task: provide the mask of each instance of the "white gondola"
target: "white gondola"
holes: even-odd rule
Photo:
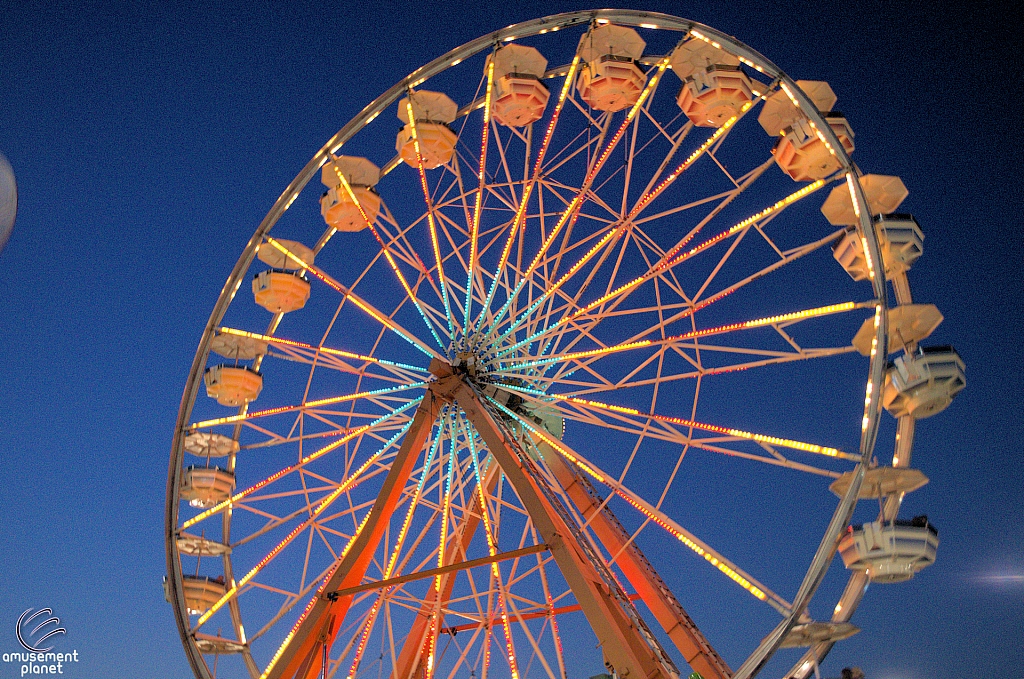
[[[176,544],[180,552],[193,556],[201,557],[212,556],[221,556],[232,552],[231,546],[217,541],[183,532],[176,537]]]
[[[924,235],[915,218],[911,214],[897,213],[878,215],[875,219],[875,226],[879,239],[884,267],[887,275],[906,272],[922,256]]]
[[[434,169],[447,163],[452,159],[457,138],[449,126],[456,118],[458,108],[454,101],[442,93],[423,90],[413,93],[399,102],[397,114],[403,125],[396,138],[396,149],[405,163],[414,168],[418,168],[420,158],[426,170]],[[419,160],[416,151],[416,141],[413,136],[413,127],[410,123],[408,112],[410,100],[415,124],[415,129],[419,144]]]
[[[491,109],[495,121],[499,124],[511,127],[522,127],[537,121],[542,117],[550,96],[548,88],[540,79],[544,74],[548,61],[534,48],[521,45],[510,44],[498,49],[488,61],[494,64],[492,102]]]
[[[225,655],[241,653],[245,650],[246,645],[237,641],[218,636],[209,635],[197,632],[193,635],[195,639],[196,646],[202,653],[218,655]]]
[[[204,374],[204,380],[208,396],[216,399],[218,403],[222,405],[235,407],[243,405],[256,399],[262,390],[263,378],[261,373],[253,368],[242,366],[216,365],[207,369]]]
[[[966,385],[965,364],[956,351],[950,345],[918,349],[914,354],[907,354],[896,358],[886,373],[882,402],[885,408],[895,417],[910,416],[920,419],[942,412]]]
[[[215,467],[200,467],[190,466],[185,471],[179,493],[182,500],[188,501],[191,506],[199,508],[208,508],[228,499],[235,487],[235,477],[232,472]]]
[[[888,309],[888,332],[887,353],[893,353],[929,337],[943,320],[943,316],[936,306],[931,304],[905,304]],[[873,316],[865,320],[855,336],[852,343],[859,353],[865,356],[870,356],[872,341],[875,337]]]
[[[916,221],[910,214],[893,213],[875,216],[874,223],[881,253],[883,267],[886,275],[890,277],[898,273],[905,273],[923,253],[924,234]],[[851,225],[833,247],[834,256],[854,280],[865,280],[868,276],[868,268],[859,232]]]
[[[287,313],[299,310],[304,307],[310,295],[310,283],[307,277],[299,271],[292,271],[276,269],[271,269],[259,273],[254,276],[252,283],[252,291],[257,304],[273,313]]]
[[[908,468],[876,467],[866,471],[859,490],[858,499],[874,499],[912,492],[922,487],[928,483],[928,478],[919,470]],[[854,470],[844,473],[829,486],[830,491],[842,498],[848,490],[855,476]]]
[[[758,122],[765,130],[769,136],[776,137],[798,120],[804,119],[804,115],[785,91],[780,89],[766,99],[758,116]],[[818,111],[823,112],[831,111],[837,100],[836,95],[827,82],[819,81],[797,80],[796,84],[813,102]]]
[[[875,216],[895,213],[901,203],[905,200],[909,193],[901,178],[894,176],[867,174],[859,178],[871,215]],[[857,226],[861,223],[854,207],[849,187],[844,183],[834,187],[822,206],[821,211],[831,224],[838,226]]]
[[[293,271],[303,269],[310,265],[314,264],[315,254],[312,249],[300,242],[282,239],[276,239],[278,244],[289,253],[267,242],[260,245],[257,251],[258,259],[274,269]]]
[[[860,628],[848,622],[808,622],[795,625],[784,638],[781,644],[781,648],[797,648],[814,646],[819,643],[834,643],[851,637],[860,632]]]
[[[240,443],[230,437],[220,434],[205,432],[194,432],[185,436],[183,446],[186,452],[199,457],[224,457],[238,452]]]
[[[646,83],[646,76],[637,61],[642,55],[646,44],[636,31],[625,27],[607,24],[598,27],[583,36],[579,50],[580,58],[585,64],[581,69],[577,84],[577,88],[583,100],[592,108],[600,111],[615,112],[631,106],[637,102]]]
[[[836,172],[840,166],[835,150],[827,144],[824,137],[811,121],[804,119],[799,119],[783,130],[783,136],[778,140],[772,152],[779,167],[795,181],[811,181],[825,178]],[[838,112],[825,113],[825,119],[848,155],[854,151],[854,134],[846,119]]]
[[[905,581],[924,568],[934,563],[939,540],[937,530],[927,521],[927,517],[921,516],[908,521],[897,520],[887,524],[879,521],[850,527],[840,540],[838,550],[847,569],[865,571],[872,582],[887,583]]]
[[[217,332],[211,340],[210,350],[219,355],[232,360],[252,360],[267,353],[268,342],[238,335]]]
[[[199,615],[207,611],[223,597],[227,590],[223,577],[211,578],[206,576],[188,575],[182,575],[182,584],[187,612],[191,615]]]
[[[321,182],[327,189],[320,199],[321,214],[328,225],[342,232],[359,232],[374,223],[380,211],[381,200],[375,189],[380,176],[380,168],[366,158],[346,156],[339,156],[335,160],[327,162],[321,169]]]
[[[752,84],[748,76],[741,70],[739,59],[697,38],[682,44],[675,49],[670,57],[670,65],[683,82],[677,98],[677,103],[686,116],[697,126],[720,128],[730,119],[739,116],[753,100]]]

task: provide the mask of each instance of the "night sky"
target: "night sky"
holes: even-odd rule
[[[472,38],[519,21],[587,5],[528,2],[457,3],[40,3],[4,2],[0,22],[0,152],[10,160],[19,181],[19,215],[10,242],[0,256],[0,554],[0,652],[15,651],[14,622],[26,607],[53,607],[83,658],[73,676],[187,677],[190,673],[160,581],[165,572],[163,528],[167,460],[181,391],[204,324],[241,249],[278,195],[320,146],[362,107],[410,71]],[[796,78],[828,80],[857,135],[854,159],[864,171],[900,175],[911,192],[908,202],[925,232],[925,254],[909,274],[916,302],[936,303],[947,318],[928,344],[954,344],[967,364],[968,387],[945,413],[918,423],[913,462],[932,482],[908,498],[903,516],[926,512],[941,532],[938,562],[906,584],[872,587],[853,621],[864,631],[835,649],[822,670],[832,677],[844,666],[861,665],[870,679],[941,679],[967,676],[1016,678],[1024,641],[1024,486],[1021,482],[1021,264],[1024,248],[1019,225],[1024,210],[1019,169],[1021,64],[1015,28],[995,3],[960,11],[931,3],[811,3],[658,2],[619,4],[691,18],[738,37]],[[0,678],[17,675],[17,666],[0,664]],[[879,458],[889,460],[891,440],[879,443]]]

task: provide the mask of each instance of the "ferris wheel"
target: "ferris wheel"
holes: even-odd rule
[[[908,192],[897,177],[861,173],[850,161],[855,135],[827,82],[792,80],[757,52],[707,26],[669,16],[620,9],[561,14],[514,25],[461,46],[408,75],[340,129],[286,188],[241,253],[202,335],[178,413],[167,486],[168,596],[195,676],[276,679],[324,677],[620,677],[749,677],[766,668],[788,677],[809,677],[834,644],[858,631],[850,621],[869,583],[903,581],[934,561],[939,537],[926,518],[897,519],[902,497],[928,481],[909,465],[916,420],[942,411],[965,383],[963,363],[952,347],[920,347],[943,318],[934,305],[913,303],[906,273],[923,251],[923,232],[912,216],[897,211]],[[878,515],[853,526],[857,500],[872,498]],[[894,440],[894,457],[880,464],[874,452],[879,433]],[[828,570],[838,552],[846,568]]]

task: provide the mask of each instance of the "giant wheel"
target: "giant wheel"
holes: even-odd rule
[[[931,526],[894,521],[903,494],[923,481],[908,465],[914,418],[940,410],[963,384],[963,366],[954,352],[917,349],[941,318],[931,306],[912,305],[905,272],[920,253],[921,232],[911,217],[893,213],[907,193],[897,178],[861,174],[850,160],[854,136],[826,83],[792,80],[758,53],[713,29],[671,16],[602,9],[558,15],[515,25],[466,44],[412,73],[364,109],[319,151],[274,204],[235,264],[202,336],[178,413],[167,491],[168,596],[196,676],[315,677],[407,677],[579,677],[606,669],[617,676],[674,677],[698,670],[704,677],[752,677],[783,647],[795,664],[788,676],[807,676],[835,641],[856,631],[848,622],[870,580],[901,580],[930,562],[936,542]],[[900,418],[893,467],[879,467],[872,457],[883,404]],[[864,549],[864,528],[848,528],[859,496],[884,500],[866,536],[886,548]],[[825,577],[838,545],[852,572],[848,581]],[[907,545],[922,534],[929,551],[912,554]],[[886,347],[903,353],[888,371]]]

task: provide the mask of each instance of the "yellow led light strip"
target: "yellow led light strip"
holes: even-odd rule
[[[735,234],[762,219],[790,205],[824,186],[824,181],[818,180],[806,186],[768,207],[736,224],[726,231],[704,242],[681,255],[675,256],[690,238],[685,239],[681,244],[665,255],[660,263],[652,267],[651,271],[621,286],[566,318],[568,320],[574,320],[614,297],[622,294],[702,251]],[[567,322],[564,318],[560,323]]]
[[[557,440],[538,429],[503,406],[492,400],[491,402],[516,419],[534,435],[542,440],[593,478],[610,488],[613,492],[682,542],[686,546],[706,560],[756,598],[776,606],[789,607],[788,603],[773,595],[770,602],[766,589],[751,577],[743,573],[726,559],[706,545],[651,508],[646,503],[627,492],[616,482],[609,480],[594,467],[569,451]]]
[[[494,61],[492,56],[488,63],[481,146],[478,175],[478,191],[476,197],[470,237],[470,253],[467,274],[466,300],[464,314],[464,334],[469,335],[472,294],[474,275],[478,254],[478,242],[483,198],[486,181],[486,164],[491,114],[491,105],[494,76]]]
[[[412,102],[412,92],[410,91],[406,99],[406,110],[409,122],[410,131],[414,144],[414,149],[417,160],[417,169],[426,206],[429,231],[437,269],[439,287],[441,291],[450,335],[454,337],[454,328],[450,305],[447,293],[446,279],[444,272],[437,233],[437,228],[434,215],[434,208],[430,198],[430,194],[415,118]]]
[[[540,175],[541,168],[560,114],[570,91],[576,70],[581,59],[577,53],[572,61],[541,145],[535,162],[530,182],[526,186],[510,231],[502,252],[486,299],[483,308],[484,312],[489,309],[495,293],[498,280],[507,262],[517,232],[525,219],[525,215],[530,197]],[[479,331],[484,319],[484,313],[482,312],[475,329]]]
[[[839,313],[869,306],[874,306],[874,302],[861,303],[845,302],[800,311],[694,331],[657,340],[645,339],[602,348],[571,353],[519,363],[510,364],[512,368],[523,368],[565,361],[598,356],[639,348],[661,345],[736,331]]]
[[[333,289],[348,299],[360,309],[427,355],[436,358],[441,358],[436,353],[430,350],[409,334],[402,330],[392,321],[378,312],[356,295],[321,270],[303,260],[274,238],[267,236],[267,242]]]
[[[497,561],[491,561],[492,577],[495,581],[497,587],[506,647],[506,656],[513,679],[519,679],[519,674],[512,636],[510,622],[508,618],[504,589],[501,583],[500,572]],[[490,557],[494,558],[497,554],[497,546],[492,529],[478,460],[472,436],[467,432],[470,449],[470,454],[477,482],[477,487],[483,523]]]
[[[390,579],[395,567],[415,510],[420,498],[441,440],[441,432],[439,431],[425,458],[421,474],[409,503],[403,523],[395,541],[394,546],[387,565],[383,572],[382,580]],[[369,611],[347,675],[347,679],[354,679],[367,645],[369,636],[375,623],[376,617],[380,607],[390,589],[380,592]],[[445,412],[439,417],[444,418]]]
[[[543,397],[580,405],[639,417],[726,435],[812,453],[855,461],[859,461],[861,456],[843,452],[838,449],[789,439],[748,432],[738,429],[719,426],[676,417],[648,413],[632,408],[609,404],[582,398],[558,395],[547,395]],[[521,390],[514,387],[508,387],[513,390],[530,393],[526,390]]]
[[[862,420],[862,432],[867,430],[870,420],[870,414],[873,410],[872,403],[874,395],[874,387],[873,380],[869,378],[866,385],[865,402],[864,414]],[[878,346],[878,329],[880,325],[882,317],[882,305],[876,305],[873,321],[873,328],[875,331],[872,341],[870,353],[870,357],[873,361],[876,357]],[[894,467],[898,462],[898,457],[894,456]]]
[[[341,494],[353,488],[364,472],[383,455],[386,449],[382,448],[368,459],[337,488],[329,494],[317,502],[317,508],[310,517],[298,525],[240,580],[236,583],[208,610],[197,620],[196,627],[200,627],[269,563],[305,529],[313,524],[332,504]]]
[[[819,180],[806,186],[731,227],[725,231],[682,254],[677,254],[696,233],[692,233],[678,245],[671,250],[647,272],[618,287],[573,313],[564,316],[548,328],[500,351],[498,357],[502,356],[530,343],[542,334],[549,332],[575,320],[597,307],[614,298],[627,293],[639,285],[652,279],[689,258],[732,236],[760,220],[796,202],[824,186],[825,181]],[[509,335],[537,305],[535,302],[502,337]],[[568,279],[564,277],[542,294],[541,300],[556,290]],[[585,255],[574,268],[581,267],[603,242],[603,238],[601,243]],[[679,318],[684,318],[711,303],[706,301]],[[609,231],[605,238],[616,234],[619,226]],[[689,158],[684,164],[690,163]],[[628,218],[623,224],[628,224]]]
[[[384,395],[413,388],[425,387],[427,382],[416,382],[408,385],[356,393],[352,394],[309,401],[300,405],[284,406],[246,413],[197,422],[189,426],[189,430],[195,430],[212,426],[228,424],[260,418],[295,411],[321,407],[358,399]]]
[[[684,242],[666,254],[663,268],[669,268],[729,237],[816,191],[825,185],[825,180],[816,180],[773,204],[736,224],[729,229],[696,246],[687,252],[676,255],[685,244]]]
[[[362,218],[381,248],[384,255],[407,295],[412,302],[423,319],[438,345],[443,349],[444,345],[441,341],[406,279],[400,270],[395,260],[385,242],[379,234],[377,229],[365,212],[353,190],[334,159],[333,167],[337,177],[359,212]]]
[[[282,469],[259,482],[189,519],[182,524],[182,531],[218,512],[288,474],[301,468],[310,462],[320,458],[367,431],[419,403],[423,399],[420,397],[371,423],[350,430],[339,439],[316,451],[302,458],[296,463]]]
[[[497,324],[508,310],[515,299],[544,259],[549,249],[564,226],[568,223],[574,224],[578,218],[579,212],[594,181],[646,100],[668,65],[668,57],[659,62],[657,73],[652,76],[616,132],[608,142],[581,184],[575,195],[563,212],[531,262],[526,268],[509,297],[494,317],[494,327],[497,328]],[[519,323],[513,323],[513,328]]]
[[[631,221],[651,202],[656,198],[716,142],[734,126],[740,116],[732,116],[674,170],[653,189],[642,197],[630,212],[626,221]],[[747,102],[742,106],[741,114],[746,112],[752,106],[752,102]]]
[[[381,365],[398,367],[419,372],[427,372],[424,368],[403,363],[396,362],[323,346],[315,346],[307,343],[285,339],[280,337],[251,332],[232,328],[220,327],[217,332],[233,335],[285,346],[289,346],[335,356]]]
[[[602,153],[586,176],[578,192],[562,214],[535,257],[523,274],[523,279],[528,279],[537,268],[561,229],[571,219],[575,219],[590,187],[603,167],[655,86],[668,65],[667,57],[659,63],[657,72],[651,78],[614,135],[607,143]]]

